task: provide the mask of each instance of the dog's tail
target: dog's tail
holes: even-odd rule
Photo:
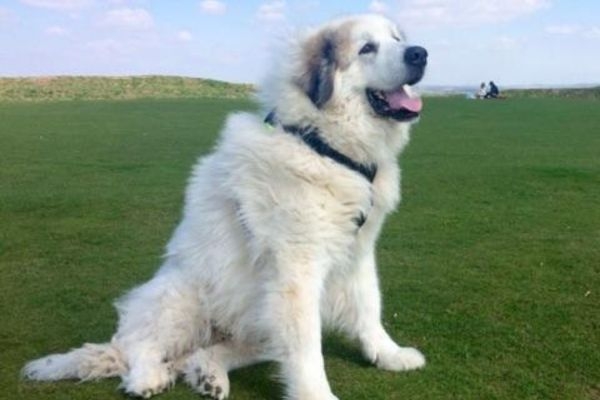
[[[22,377],[32,380],[49,381],[67,379],[91,380],[122,375],[127,372],[127,366],[120,351],[110,343],[103,344],[86,344],[82,347],[63,354],[55,354],[31,361],[25,365],[22,371]]]

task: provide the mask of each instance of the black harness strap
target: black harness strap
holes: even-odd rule
[[[377,173],[377,164],[361,164],[333,148],[322,139],[317,128],[310,126],[303,127],[295,125],[284,125],[279,123],[274,111],[271,111],[263,121],[271,126],[281,125],[284,131],[298,137],[318,154],[322,156],[327,157],[340,164],[360,174],[372,183]]]

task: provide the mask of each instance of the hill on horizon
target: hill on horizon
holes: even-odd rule
[[[149,76],[122,76],[116,77],[94,76],[50,76],[7,78],[0,78],[0,101],[44,101],[67,100],[125,100],[147,98],[242,98],[250,96],[254,91],[253,85],[247,84],[237,84],[208,79],[172,76],[147,75]]]
[[[247,98],[255,93],[255,85],[249,84],[233,83],[209,79],[174,76],[147,75],[143,76],[50,76],[28,77],[0,77],[0,102],[29,102],[87,100],[114,100],[188,98]],[[532,85],[532,87],[501,87],[501,91],[509,97],[543,97],[576,98],[592,100],[600,100],[600,84],[596,85],[578,85],[559,87]],[[423,85],[418,89],[426,96],[468,96],[475,93],[477,86],[459,86]]]

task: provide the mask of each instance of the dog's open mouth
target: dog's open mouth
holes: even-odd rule
[[[367,89],[366,94],[369,102],[374,111],[379,115],[387,118],[391,118],[398,121],[410,121],[418,117],[422,108],[422,101],[419,96],[413,93],[409,85],[402,85],[400,88],[393,91],[386,91]]]

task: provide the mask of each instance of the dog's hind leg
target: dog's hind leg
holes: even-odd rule
[[[202,299],[201,292],[174,271],[166,270],[145,284],[135,289],[116,304],[120,315],[119,328],[113,339],[125,358],[129,367],[127,373],[122,376],[123,380],[122,387],[126,393],[146,398],[164,391],[173,385],[177,377],[174,362],[194,349],[209,342],[210,334],[208,313]]]
[[[82,347],[63,354],[54,354],[29,362],[24,368],[22,373],[25,378],[33,380],[42,380],[79,379],[83,381],[92,380],[122,375],[126,372],[127,368],[119,350],[110,343],[103,344],[86,344]]]
[[[205,349],[201,348],[197,350],[183,360],[177,368],[183,373],[185,381],[196,391],[201,394],[215,400],[221,400],[225,399],[229,396],[230,388],[228,376],[227,372],[269,359],[257,347],[250,345],[243,345],[229,340],[211,346]]]

